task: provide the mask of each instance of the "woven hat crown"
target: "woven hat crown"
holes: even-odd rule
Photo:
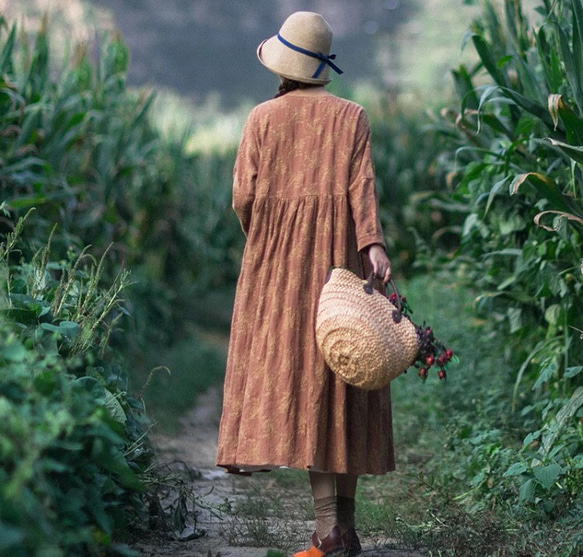
[[[333,34],[329,25],[323,17],[319,14],[311,12],[296,12],[290,16],[283,24],[279,32],[282,37],[294,44],[305,49],[315,52],[319,52],[325,55],[329,55],[331,47]]]
[[[329,60],[333,35],[331,27],[321,15],[313,12],[299,11],[290,15],[282,25],[278,34],[262,42],[257,49],[257,55],[261,63],[271,71],[283,77],[307,83],[320,84],[325,84],[329,82],[329,67],[333,67],[338,70]],[[320,55],[324,58],[319,58],[305,54],[301,50]]]

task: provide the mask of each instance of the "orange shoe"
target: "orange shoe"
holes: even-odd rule
[[[293,554],[293,557],[341,557],[344,553],[344,548],[341,534],[337,525],[331,531],[328,536],[321,540],[320,540],[315,532],[312,536],[312,541],[313,545],[310,549]]]

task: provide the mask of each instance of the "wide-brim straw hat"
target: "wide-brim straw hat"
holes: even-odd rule
[[[312,12],[298,11],[289,16],[283,24],[278,34],[263,41],[257,49],[257,55],[261,63],[272,72],[282,77],[309,84],[326,84],[330,82],[329,72],[330,68],[340,74],[343,72],[332,62],[336,56],[330,53],[333,34],[330,26],[320,14]]]
[[[373,288],[371,280],[365,281],[347,269],[335,268],[329,274],[320,294],[315,328],[317,344],[328,366],[345,382],[356,387],[368,390],[383,388],[409,368],[415,361],[419,352],[419,344],[416,327],[388,298]]]

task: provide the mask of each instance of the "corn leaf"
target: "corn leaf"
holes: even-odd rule
[[[563,99],[562,95],[549,95],[548,104],[549,111],[556,129],[559,119],[562,119],[568,143],[574,145],[583,145],[583,119],[577,116],[571,108]]]
[[[473,44],[485,68],[490,74],[496,83],[502,87],[508,86],[506,76],[501,72],[486,40],[481,35],[474,34],[472,37]]]
[[[498,133],[504,135],[513,141],[516,139],[516,135],[509,127],[505,125],[503,121],[494,114],[481,114],[480,116],[483,123]]]
[[[519,55],[523,55],[528,48],[528,31],[526,21],[523,14],[520,0],[506,0],[505,5],[506,21],[508,29],[513,40],[514,47]]]
[[[499,192],[506,186],[510,178],[506,177],[495,184],[491,189],[488,196],[488,199],[485,210],[485,215],[489,211],[494,199]]]
[[[572,221],[574,221],[582,225],[583,225],[583,218],[578,217],[570,213],[566,213],[561,211],[551,210],[539,212],[534,218],[534,221],[536,225],[548,231],[558,232],[558,228],[556,225],[550,226],[542,224],[541,220],[544,215],[551,214]]]
[[[499,54],[506,51],[506,35],[504,27],[500,21],[497,8],[491,0],[486,0],[484,3],[484,11],[482,19],[489,34],[492,48],[496,48]]]
[[[572,159],[578,163],[583,164],[583,146],[574,146],[554,139],[550,139],[551,144],[559,148]]]
[[[16,33],[16,25],[13,25],[11,29],[10,33],[4,45],[2,45],[2,49],[0,53],[0,75],[7,73],[9,69],[12,64],[12,57],[14,48]]]
[[[454,83],[458,95],[462,100],[462,113],[466,107],[472,109],[477,109],[479,102],[475,89],[470,76],[467,70],[463,65],[457,70],[453,70],[452,73],[454,79]]]
[[[49,75],[49,51],[47,33],[41,30],[38,34],[36,40],[35,49],[26,80],[31,86],[32,97],[39,96],[48,89]]]
[[[512,100],[519,106],[528,112],[534,115],[538,118],[551,129],[553,128],[553,121],[546,108],[541,104],[528,98],[512,89],[505,87],[501,87],[501,92],[506,96]]]
[[[529,172],[515,177],[510,186],[511,195],[516,195],[523,184],[527,183],[543,198],[549,201],[554,210],[557,210],[583,217],[583,212],[574,199],[562,193],[556,183],[541,174],[533,172]]]
[[[573,20],[573,61],[579,101],[579,107],[583,112],[583,104],[581,104],[581,100],[583,97],[583,17],[583,6],[580,0],[572,0]]]
[[[533,66],[527,63],[523,58],[519,57],[515,60],[519,81],[523,95],[534,100],[536,102],[542,104],[546,96],[546,92],[543,93]]]
[[[559,91],[564,84],[565,78],[562,70],[561,63],[556,47],[547,41],[546,30],[542,27],[537,36],[537,45],[538,53],[545,75],[547,86],[550,91]]]
[[[575,54],[571,50],[568,36],[564,29],[559,27],[557,30],[559,37],[559,41],[562,61],[565,67],[567,80],[570,86],[578,106],[583,110],[583,89],[580,81],[580,77],[577,73],[579,64],[575,60]]]

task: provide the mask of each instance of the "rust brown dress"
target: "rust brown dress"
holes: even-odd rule
[[[365,277],[367,261],[359,251],[374,243],[384,244],[379,218],[370,145],[370,131],[367,115],[359,105],[332,95],[296,91],[254,107],[245,126],[234,171],[233,206],[247,238],[236,294],[224,390],[223,410],[220,426],[217,464],[237,473],[285,467],[328,472],[359,474],[382,474],[394,469],[390,388],[369,392],[346,385],[327,367],[317,347],[314,330],[318,296],[330,266],[345,266]]]

